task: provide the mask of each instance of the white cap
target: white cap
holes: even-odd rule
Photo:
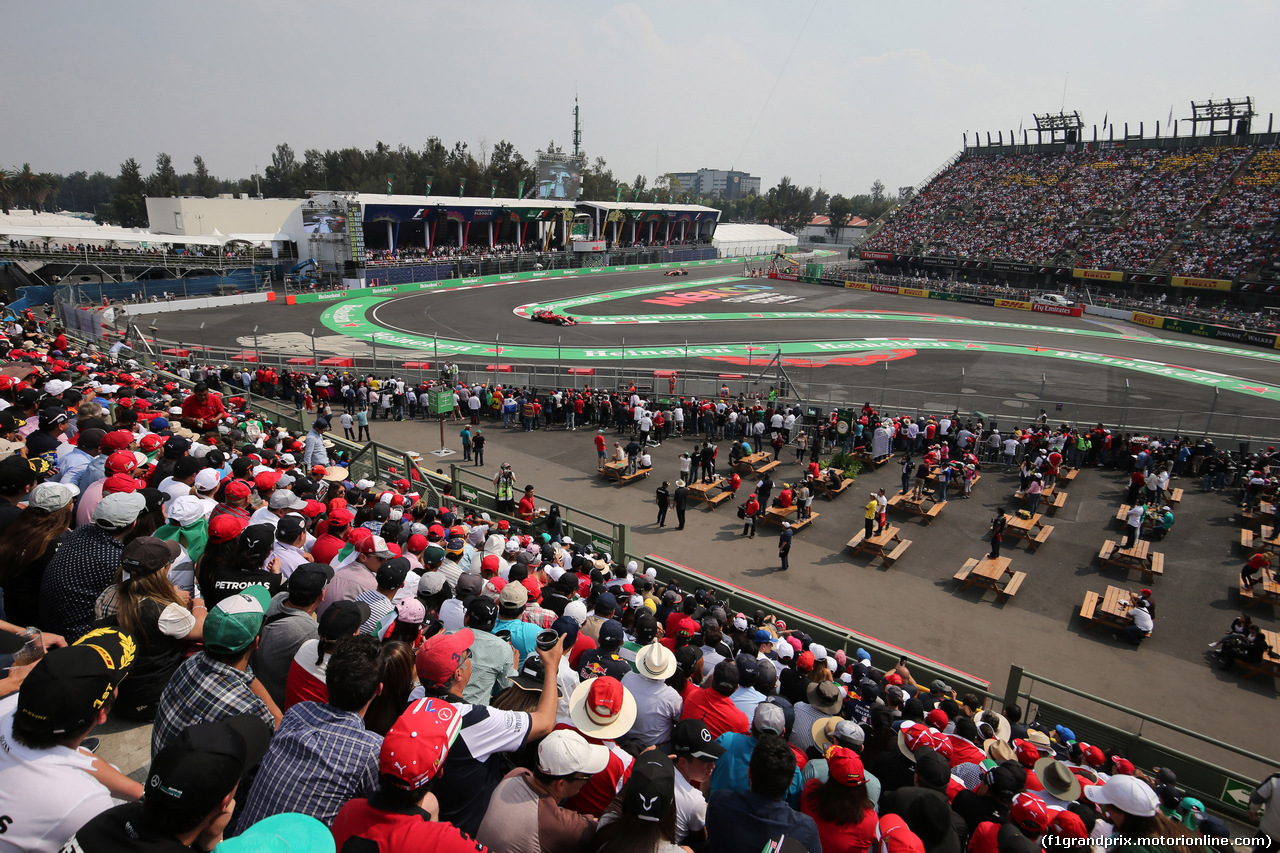
[[[44,387],[45,393],[54,396],[60,395],[71,387],[71,383],[63,380],[52,379],[48,381]]]
[[[538,748],[538,761],[540,770],[544,773],[553,776],[567,776],[578,773],[593,774],[600,772],[606,767],[609,757],[609,751],[607,747],[589,742],[574,730],[568,729],[555,730],[543,739]]]
[[[834,672],[838,669],[838,665],[836,661],[833,657],[828,656],[825,660],[826,660],[826,664],[829,671]]]
[[[649,579],[652,580],[656,579],[657,571],[655,567],[650,566],[645,569],[644,576]]]
[[[629,560],[626,565],[626,570],[628,574],[633,574],[638,571],[639,567],[638,563],[634,560]]]
[[[1160,801],[1154,790],[1147,784],[1134,776],[1126,775],[1112,775],[1104,785],[1090,785],[1085,788],[1085,797],[1093,803],[1113,805],[1124,813],[1138,817],[1151,817],[1158,813]]]
[[[198,472],[195,479],[194,484],[196,490],[206,492],[215,490],[220,482],[219,474],[217,470],[209,468],[205,468]]]
[[[745,631],[748,626],[747,617],[739,615],[734,617],[733,622],[733,626],[736,630]]]
[[[779,659],[788,660],[794,656],[794,649],[789,642],[780,642],[775,645],[775,651]]]
[[[371,481],[367,479],[361,479],[355,482],[355,487],[360,490],[367,490],[373,488],[375,484]]]
[[[191,495],[185,495],[173,499],[169,504],[167,512],[169,521],[183,527],[201,519],[204,515],[204,503],[198,498]]]
[[[584,601],[579,599],[570,602],[565,606],[563,615],[568,616],[573,619],[581,626],[586,621],[587,615],[586,605]]]
[[[824,659],[828,657],[828,652],[825,646],[818,643],[811,643],[808,650],[813,654],[815,661]]]

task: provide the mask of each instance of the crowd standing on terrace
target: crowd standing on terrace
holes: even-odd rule
[[[194,388],[43,331],[31,316],[5,329],[6,372],[0,379],[0,665],[0,851],[529,851],[603,853],[760,850],[877,853],[1033,851],[1069,841],[1126,839],[1139,849],[1193,850],[1230,832],[1167,772],[1147,776],[1121,752],[1086,743],[1064,726],[1049,727],[936,679],[919,684],[904,660],[876,665],[864,649],[836,649],[765,611],[738,612],[711,587],[692,588],[564,534],[533,511],[532,485],[518,504],[499,487],[499,513],[478,512],[426,488],[417,469],[376,482],[351,475],[329,435],[335,407],[347,412],[345,385],[380,392],[396,379],[308,377],[298,382],[321,401],[309,431],[290,433],[254,410],[221,370],[196,369]],[[490,394],[488,412],[469,403],[491,389],[466,387],[451,368],[439,379],[456,387],[455,419],[506,418],[508,426],[611,427],[648,447],[675,429],[741,443],[797,428],[795,414],[779,404],[720,396],[657,412],[640,396],[553,392],[546,416],[534,392]],[[1216,457],[1203,447],[1048,428],[1043,419],[1016,437],[1023,464],[1061,451],[1077,464],[1130,464],[1156,472]],[[898,448],[1016,463],[1020,454],[957,418],[894,419],[867,405],[850,441],[891,428]],[[139,783],[93,755],[95,731],[112,719],[153,723],[150,766]],[[1250,797],[1263,833],[1280,833],[1274,778]],[[285,377],[240,372],[239,381],[279,396]],[[494,482],[520,483],[504,463]]]

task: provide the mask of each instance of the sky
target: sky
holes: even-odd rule
[[[760,176],[766,189],[786,174],[796,183],[847,195],[866,192],[877,178],[892,191],[921,182],[962,148],[963,134],[1034,126],[1033,113],[1079,110],[1085,125],[1146,122],[1189,117],[1191,100],[1253,96],[1263,131],[1270,112],[1280,112],[1280,88],[1273,43],[1280,26],[1280,4],[1269,0],[1118,0],[1065,3],[837,2],[830,0],[698,0],[694,2],[347,0],[225,0],[212,4],[167,0],[5,0],[6,44],[0,56],[0,168],[118,173],[121,161],[134,156],[149,174],[158,152],[168,152],[181,173],[198,153],[220,177],[242,177],[265,167],[279,142],[303,150],[404,144],[417,149],[431,135],[478,150],[506,138],[527,158],[552,141],[569,149],[575,93],[581,105],[584,151],[604,158],[619,180],[677,171],[736,168]]]

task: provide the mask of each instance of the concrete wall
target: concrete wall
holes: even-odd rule
[[[136,316],[192,310],[238,304],[262,303],[268,301],[269,291],[254,293],[246,293],[207,297],[197,297],[166,302],[130,304],[123,307],[129,316]]]

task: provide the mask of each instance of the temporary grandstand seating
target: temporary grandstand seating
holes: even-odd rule
[[[1280,153],[1273,147],[1123,148],[1094,143],[1085,150],[1010,154],[973,150],[940,174],[861,247],[865,250],[910,255],[935,255],[1224,278],[1280,277]]]

